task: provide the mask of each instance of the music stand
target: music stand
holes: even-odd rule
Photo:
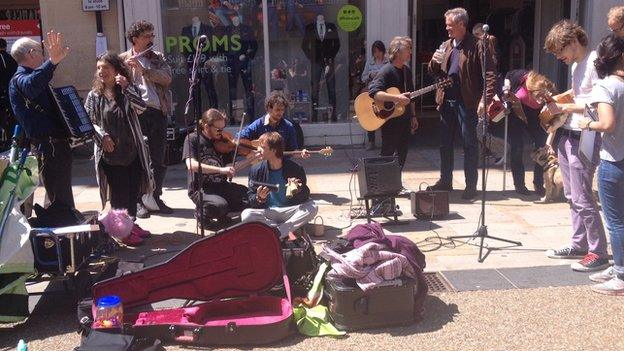
[[[478,229],[472,235],[452,236],[448,237],[448,239],[461,239],[480,238],[478,262],[482,263],[491,251],[498,248],[493,248],[487,247],[487,252],[483,256],[484,242],[485,239],[491,239],[513,244],[513,246],[522,246],[522,242],[491,236],[488,233],[487,227],[485,223],[486,183],[487,164],[485,152],[481,152],[482,166],[482,186],[481,211]],[[482,58],[483,67],[482,68],[483,90],[482,94],[485,107],[482,117],[483,121],[482,126],[483,130],[482,137],[482,145],[485,145],[487,137],[488,120],[487,109],[487,84],[486,80],[487,66],[487,53],[489,45],[487,32],[490,28],[484,25],[484,35],[482,39],[483,43]]]

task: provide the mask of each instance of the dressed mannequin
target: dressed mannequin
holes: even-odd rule
[[[210,58],[210,50],[200,53],[200,59],[198,71],[198,75],[203,85],[208,97],[209,108],[218,108],[218,101],[214,83],[213,73],[206,63]],[[207,24],[202,23],[199,17],[196,16],[191,19],[191,24],[182,28],[181,36],[188,38],[193,48],[194,46],[196,38],[202,35],[206,35],[210,39],[213,34],[212,28]],[[190,76],[191,73],[195,52],[193,51],[186,55],[186,59]],[[199,101],[197,98],[195,101]]]
[[[331,121],[336,121],[336,102],[335,81],[334,60],[340,48],[340,42],[336,25],[325,21],[324,15],[319,14],[314,22],[306,26],[305,34],[302,43],[302,50],[311,63],[311,97],[313,105],[312,108],[312,122],[317,121],[317,112],[319,92],[319,84],[322,76],[325,78],[327,89],[329,104],[333,107],[331,117]]]
[[[236,35],[240,36],[240,46],[230,45],[230,50],[226,52],[228,73],[229,97],[229,111],[230,121],[232,121],[232,100],[236,99],[237,95],[237,90],[238,76],[240,75],[245,93],[245,112],[250,116],[254,116],[254,96],[252,90],[252,75],[251,62],[257,51],[258,45],[251,27],[240,22],[238,15],[231,18],[232,24],[226,28],[226,34],[232,43],[232,37]]]

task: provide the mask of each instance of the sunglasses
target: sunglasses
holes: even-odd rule
[[[220,133],[224,131],[224,128],[217,128],[213,126],[215,125],[210,125],[210,127],[215,129],[216,131],[216,132]]]

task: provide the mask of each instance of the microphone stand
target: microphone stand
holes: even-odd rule
[[[453,239],[480,238],[478,262],[482,263],[485,259],[495,248],[485,247],[487,253],[483,254],[484,244],[485,238],[489,239],[496,240],[512,244],[515,246],[521,246],[523,245],[519,242],[492,236],[488,234],[487,226],[485,224],[486,183],[487,165],[485,152],[481,152],[482,166],[482,176],[481,174],[482,184],[481,213],[480,214],[479,226],[475,233],[471,235],[459,236],[450,236],[449,239]],[[482,130],[482,145],[486,145],[488,125],[487,104],[487,54],[489,46],[488,32],[489,27],[484,26],[484,34],[482,40],[483,47],[482,52],[482,74],[483,86],[482,97],[485,108],[481,117],[483,121]]]
[[[200,140],[202,131],[200,126],[201,114],[201,95],[200,76],[198,74],[200,63],[201,52],[207,41],[200,38],[197,43],[192,66],[189,82],[188,99],[185,105],[185,109],[184,114],[186,127],[190,126],[187,120],[191,104],[193,102],[193,116],[195,124],[195,129],[197,136],[197,144],[194,157],[197,161],[199,165],[198,171],[194,175],[196,178],[195,186],[197,186],[200,194],[198,201],[199,213],[196,230],[200,231],[201,237],[205,236],[203,221],[204,215],[203,210],[203,174],[201,166],[201,162],[199,148]],[[189,127],[187,135],[192,131]],[[190,138],[187,138],[187,142],[190,144]],[[188,145],[190,150],[192,150],[192,145]]]

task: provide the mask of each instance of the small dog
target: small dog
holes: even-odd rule
[[[540,201],[544,203],[563,202],[565,201],[563,190],[563,178],[559,166],[557,157],[548,153],[548,146],[544,146],[531,152],[531,158],[544,169],[544,179],[545,195]]]

